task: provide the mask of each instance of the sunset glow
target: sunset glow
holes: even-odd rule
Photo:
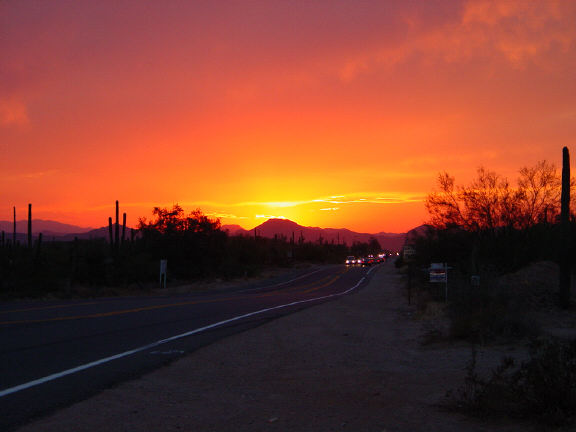
[[[448,171],[461,183],[470,180],[481,165],[514,179],[519,169],[545,159],[560,166],[562,146],[576,150],[576,1],[352,1],[159,1],[5,0],[0,7],[0,220],[11,220],[13,205],[24,219],[27,203],[34,203],[34,217],[93,227],[105,226],[118,198],[131,226],[150,214],[154,206],[182,205],[187,211],[197,208],[225,223],[251,228],[270,217],[288,218],[302,225],[353,229],[362,232],[403,232],[426,221],[423,199],[433,188],[439,171]]]

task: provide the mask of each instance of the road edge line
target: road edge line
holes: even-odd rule
[[[246,318],[268,312],[300,304],[346,295],[361,285],[375,267],[373,267],[352,287],[342,292],[314,298],[289,303],[248,313],[192,330],[187,332],[154,342],[150,344],[130,350],[124,352],[56,373],[6,389],[0,391],[0,398],[70,375],[85,370],[125,357],[156,347],[160,345],[212,329]]]

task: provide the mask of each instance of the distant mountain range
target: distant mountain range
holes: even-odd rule
[[[90,227],[82,227],[49,220],[33,219],[32,222],[32,231],[34,235],[41,232],[45,235],[57,234],[58,235],[66,234],[83,233],[94,229]],[[16,223],[16,229],[17,233],[26,233],[28,228],[28,220],[18,220]],[[13,233],[13,221],[0,221],[0,231],[4,231],[7,233]]]
[[[108,238],[108,226],[99,228],[83,227],[58,222],[49,220],[32,219],[32,229],[33,237],[36,238],[40,232],[45,240],[66,241],[72,241],[76,236],[80,239],[85,239]],[[27,239],[28,224],[27,220],[16,221],[16,240],[24,243]],[[13,221],[0,221],[0,231],[4,231],[5,238],[11,241],[13,234]],[[130,237],[129,228],[127,227],[126,238]]]
[[[255,231],[258,236],[272,238],[276,236],[291,239],[293,235],[296,242],[301,237],[306,241],[318,241],[321,237],[325,243],[345,243],[350,246],[355,242],[368,242],[372,236],[378,240],[383,249],[397,251],[401,250],[407,237],[407,233],[360,233],[345,229],[306,227],[286,219],[270,219],[250,230],[246,230],[238,225],[223,225],[222,229],[232,235],[244,235],[253,236]],[[45,240],[72,241],[76,237],[84,239],[108,238],[108,227],[94,228],[71,225],[49,220],[32,219],[32,231],[35,238],[41,232]],[[26,242],[27,220],[18,220],[17,225],[17,241]],[[0,231],[4,231],[7,239],[11,239],[13,234],[13,221],[0,221]],[[127,226],[126,238],[130,238],[130,230]],[[421,228],[419,227],[409,233]]]
[[[406,233],[388,233],[384,232],[374,233],[360,233],[345,229],[309,227],[302,226],[292,221],[285,219],[270,219],[256,227],[248,231],[237,225],[223,225],[222,229],[226,231],[231,235],[248,235],[252,236],[256,233],[258,236],[272,238],[276,236],[291,239],[293,235],[296,242],[301,237],[306,241],[318,241],[321,237],[325,242],[344,243],[351,245],[355,242],[368,242],[372,236],[378,240],[383,249],[388,249],[394,251],[398,251],[402,249],[406,238]]]

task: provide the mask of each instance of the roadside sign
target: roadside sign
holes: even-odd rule
[[[432,263],[429,269],[429,281],[432,283],[447,283],[447,267],[445,263]]]
[[[412,259],[416,254],[416,251],[413,246],[409,245],[407,245],[403,247],[403,258],[406,260]]]
[[[453,267],[448,267],[447,263],[431,263],[429,270],[429,279],[431,283],[444,283],[445,287],[445,301],[448,302],[448,270]]]

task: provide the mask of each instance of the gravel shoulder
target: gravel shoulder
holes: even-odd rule
[[[157,371],[123,384],[20,428],[18,432],[105,431],[315,431],[521,431],[527,428],[510,422],[488,423],[441,410],[436,405],[447,391],[461,385],[465,366],[470,357],[470,348],[463,345],[421,345],[425,331],[423,323],[413,318],[412,311],[402,294],[402,279],[390,263],[378,268],[367,286],[357,293],[277,319],[257,328],[227,338],[197,351]],[[506,347],[479,350],[479,361],[488,366],[494,366],[503,355],[511,354]]]

